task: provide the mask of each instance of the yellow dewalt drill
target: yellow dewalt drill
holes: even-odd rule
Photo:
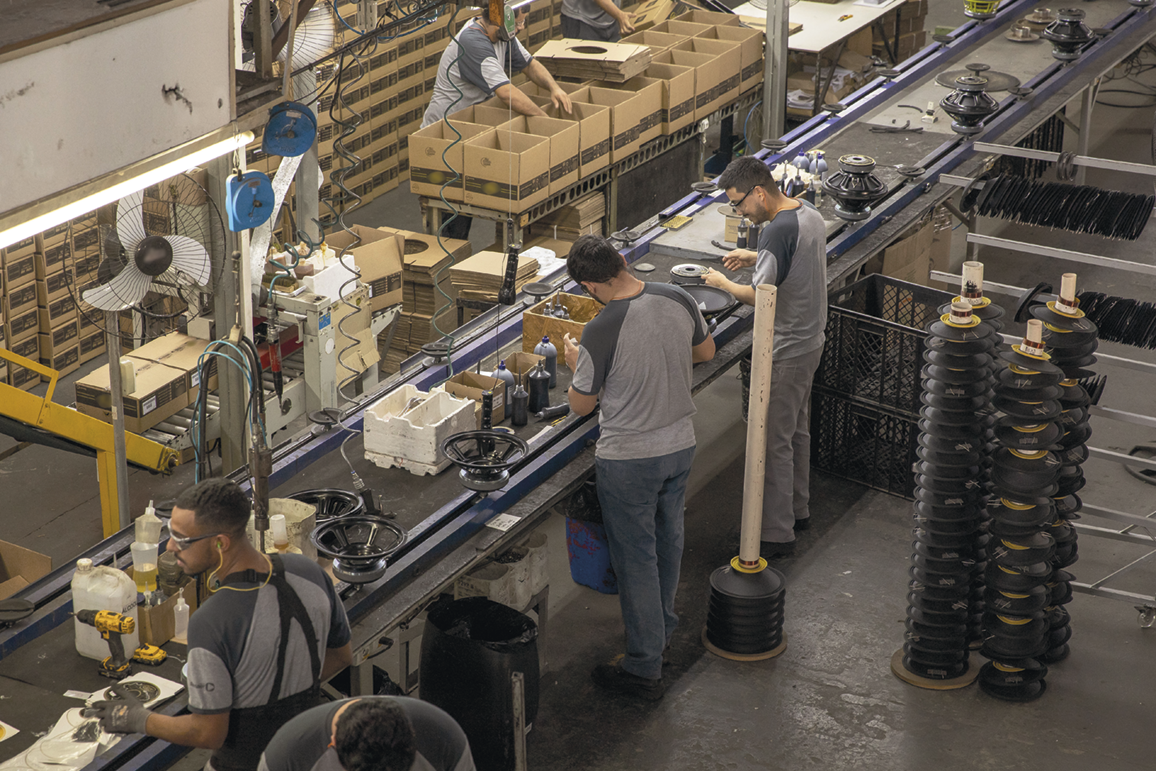
[[[160,665],[168,655],[157,646],[143,645],[135,649],[132,659],[126,657],[121,635],[133,634],[137,625],[134,619],[112,611],[98,610],[81,610],[75,615],[81,622],[97,629],[103,639],[108,642],[111,655],[100,663],[99,674],[119,681],[131,674],[131,659],[153,666]]]

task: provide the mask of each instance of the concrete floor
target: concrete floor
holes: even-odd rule
[[[738,418],[738,382],[727,375],[698,398],[699,449],[687,513],[687,542],[678,607],[683,623],[673,643],[667,697],[657,704],[637,703],[595,690],[588,671],[623,650],[617,598],[574,585],[567,576],[560,516],[545,524],[552,542],[551,617],[547,642],[550,666],[543,677],[540,712],[528,740],[530,769],[602,771],[633,769],[943,769],[1020,768],[1065,770],[1150,768],[1151,695],[1146,690],[1156,674],[1156,630],[1140,630],[1130,604],[1078,595],[1070,606],[1075,632],[1072,657],[1051,669],[1047,695],[1030,705],[1012,705],[986,697],[974,686],[955,692],[929,692],[903,684],[889,672],[889,659],[902,642],[911,504],[826,475],[813,478],[812,529],[801,536],[798,554],[778,565],[788,578],[785,654],[770,662],[734,663],[706,653],[698,639],[706,614],[709,573],[733,557],[740,506],[744,425]],[[52,555],[59,565],[101,536],[93,461],[32,447],[0,462],[0,537]],[[1150,163],[1151,110],[1097,109],[1092,155]],[[1152,510],[1153,490],[1112,463],[1093,459],[1086,466],[1089,484],[1082,495],[1088,503],[1143,514]],[[989,223],[983,231],[1153,264],[1156,232],[1150,229],[1138,243],[1124,243]],[[1052,280],[1073,266],[1018,254],[984,250],[988,279],[1021,286]],[[1109,379],[1102,405],[1149,415],[1156,413],[1150,376],[1101,364]],[[1143,555],[1147,550],[1084,537],[1074,574],[1089,582]],[[1078,268],[1082,287],[1145,300],[1156,295],[1153,279],[1105,269]],[[416,227],[416,203],[401,191],[369,206],[352,221]],[[1123,451],[1152,437],[1153,431],[1095,418],[1092,445]],[[137,472],[130,477],[131,508],[138,513],[150,497],[166,497],[189,480],[187,468],[168,480]],[[1149,180],[1090,173],[1088,184],[1147,191]],[[1156,574],[1150,565],[1119,583],[1120,588],[1153,595]],[[1101,351],[1152,362],[1154,353],[1105,342]],[[933,3],[932,14],[959,15],[945,3]],[[58,392],[60,401],[71,401],[72,376]],[[0,436],[0,451],[12,443]]]

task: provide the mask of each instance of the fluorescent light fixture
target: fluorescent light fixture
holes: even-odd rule
[[[523,7],[528,5],[534,1],[532,0],[516,0],[518,1],[511,4],[511,10],[517,11]]]
[[[15,226],[0,233],[0,249],[19,242],[69,220],[79,217],[100,207],[170,178],[247,145],[255,139],[252,131],[242,132],[134,177],[115,184],[79,200]]]

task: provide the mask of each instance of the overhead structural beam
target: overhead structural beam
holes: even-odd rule
[[[1039,245],[991,236],[969,233],[967,237],[968,243],[999,248],[1075,262],[1119,269],[1147,275],[1156,275],[1156,265],[1134,262]]]

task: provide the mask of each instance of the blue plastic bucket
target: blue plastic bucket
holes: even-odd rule
[[[566,536],[570,570],[572,578],[575,582],[606,594],[618,594],[617,580],[611,564],[606,531],[602,524],[575,519],[567,517],[566,522]]]

